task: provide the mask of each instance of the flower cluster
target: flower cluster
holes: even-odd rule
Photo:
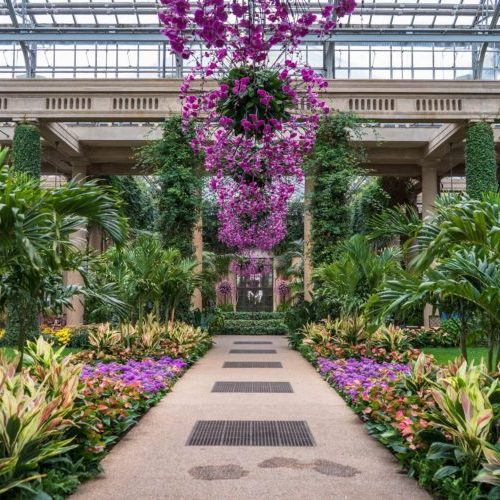
[[[232,291],[232,287],[231,283],[227,280],[223,280],[218,284],[217,289],[217,290],[221,295],[226,296],[230,295]]]
[[[287,203],[302,175],[301,165],[304,155],[311,151],[321,115],[329,112],[328,106],[319,99],[319,94],[327,85],[326,80],[301,62],[297,48],[301,40],[310,33],[325,34],[336,26],[332,19],[352,12],[355,6],[353,0],[342,0],[335,6],[327,5],[318,16],[308,11],[298,13],[279,0],[254,0],[248,4],[244,1],[202,0],[192,12],[189,2],[182,0],[162,0],[165,8],[159,16],[173,52],[186,58],[193,56],[188,43],[195,38],[201,40],[208,49],[181,86],[184,123],[203,117],[196,128],[193,149],[204,154],[206,170],[212,174],[211,188],[217,192],[220,224],[219,240],[241,252],[254,248],[270,250],[286,236]],[[218,75],[224,76],[215,88],[203,89],[207,79]],[[287,56],[271,62],[271,48],[277,48]],[[202,83],[194,88],[195,81]]]
[[[64,327],[60,328],[44,325],[41,329],[41,333],[45,336],[49,336],[56,340],[58,344],[64,345],[68,345],[70,342],[72,337],[73,331],[70,327]]]
[[[366,395],[374,386],[387,387],[391,381],[394,381],[403,376],[409,374],[409,369],[407,365],[394,363],[379,363],[369,358],[362,358],[358,360],[352,358],[336,360],[335,361],[325,358],[319,358],[317,362],[319,367],[320,373],[336,386],[341,391],[353,399]]]
[[[247,277],[251,277],[259,274],[266,275],[272,272],[272,266],[271,259],[266,257],[254,257],[256,256],[243,256],[230,262],[229,267],[230,271],[237,275]]]
[[[100,377],[109,378],[115,381],[119,381],[129,386],[137,387],[140,390],[145,392],[156,393],[166,388],[172,379],[178,375],[187,367],[187,363],[181,359],[174,359],[168,357],[163,357],[156,361],[150,358],[147,358],[141,361],[131,360],[124,364],[120,364],[115,362],[109,363],[99,363],[94,366],[85,366],[82,372],[82,379]]]
[[[279,280],[277,284],[277,287],[278,293],[281,298],[286,298],[290,292],[290,287],[288,282],[284,280]]]

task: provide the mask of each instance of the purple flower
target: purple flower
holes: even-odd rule
[[[181,359],[173,359],[167,356],[156,360],[148,358],[141,361],[131,360],[124,364],[120,364],[116,362],[106,363],[99,363],[94,366],[86,365],[82,371],[82,379],[90,378],[99,375],[109,377],[114,380],[123,382],[128,385],[138,386],[144,392],[154,393],[163,390],[169,385],[170,381],[182,372],[187,367],[187,363]]]

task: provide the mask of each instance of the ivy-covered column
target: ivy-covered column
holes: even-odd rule
[[[471,197],[478,198],[484,193],[498,190],[496,154],[492,126],[489,122],[479,121],[470,123],[467,129],[466,137],[465,156],[466,190]]]
[[[39,129],[37,121],[22,121],[16,124],[12,145],[11,163],[13,168],[19,171],[24,172],[36,178],[40,178],[41,166],[41,142]],[[25,315],[25,321],[27,321],[27,337],[32,338],[37,337],[39,333],[39,323],[38,318],[39,312],[38,303],[29,303],[26,311],[21,312],[18,306],[19,302],[14,298],[6,305],[6,331],[3,343],[10,345],[17,345],[20,328],[21,313]]]

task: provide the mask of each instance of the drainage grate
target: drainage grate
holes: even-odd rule
[[[223,363],[223,368],[283,368],[282,363],[280,362],[274,362],[252,361],[228,361]]]
[[[274,349],[233,349],[228,352],[231,354],[275,354],[278,352]]]
[[[292,385],[288,382],[254,382],[256,381],[243,382],[217,381],[213,387],[212,392],[235,393],[293,393]]]
[[[315,446],[315,442],[307,423],[303,421],[248,421],[212,420],[210,421],[197,421],[186,444],[188,446],[275,446],[306,447]]]
[[[235,344],[243,344],[260,345],[267,344],[271,345],[274,343],[271,341],[236,341],[232,343]]]

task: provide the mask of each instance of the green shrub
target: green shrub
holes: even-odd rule
[[[227,319],[221,328],[218,333],[225,335],[288,335],[288,328],[282,320],[278,319],[271,319],[249,320],[242,319],[232,320]]]
[[[285,314],[281,312],[263,312],[265,311],[257,312],[247,312],[242,311],[240,312],[224,312],[224,316],[226,320],[260,320],[279,319],[283,319],[285,316]]]
[[[496,191],[498,187],[496,172],[497,168],[496,157],[492,126],[486,122],[478,122],[472,124],[468,127],[466,141],[465,153],[466,177],[466,186],[467,192],[471,197],[480,198],[482,194],[491,191]]]

